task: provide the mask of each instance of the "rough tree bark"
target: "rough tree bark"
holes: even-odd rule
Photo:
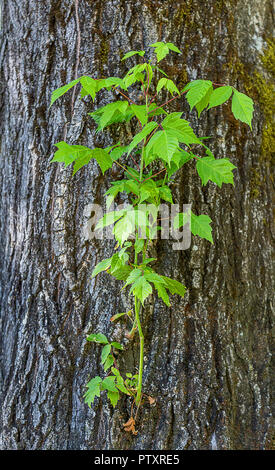
[[[74,0],[12,0],[2,0],[1,41],[1,206],[0,210],[1,232],[1,449],[267,449],[271,447],[271,341],[273,286],[272,255],[272,180],[271,176],[272,56],[272,0],[162,1],[79,0],[78,10],[81,43],[78,51],[78,25]],[[104,144],[101,136],[95,137],[93,124],[86,114],[92,105],[68,94],[49,110],[51,91],[73,79],[75,75],[112,76],[125,74],[125,64],[119,62],[122,52],[145,47],[158,40],[172,41],[183,51],[183,55],[170,57],[161,64],[180,85],[198,77],[231,84],[250,95],[256,102],[253,130],[233,119],[228,107],[206,112],[199,122],[194,112],[190,118],[197,133],[214,137],[211,144],[217,157],[228,156],[236,166],[235,187],[224,185],[222,190],[210,183],[203,189],[192,165],[182,171],[173,189],[175,201],[192,204],[197,213],[208,213],[213,220],[214,246],[193,236],[190,250],[174,252],[170,241],[157,242],[157,271],[180,280],[189,288],[185,299],[175,298],[170,309],[154,298],[143,315],[146,355],[144,391],[157,398],[154,406],[144,405],[139,417],[137,437],[125,435],[121,424],[128,419],[129,402],[123,398],[114,412],[105,399],[98,399],[90,411],[82,398],[88,378],[100,373],[100,349],[85,341],[87,333],[100,331],[126,343],[126,350],[120,357],[121,367],[130,368],[138,365],[138,347],[125,338],[125,326],[110,326],[110,316],[130,305],[116,282],[102,275],[92,282],[89,277],[96,262],[111,254],[115,243],[88,240],[82,235],[90,215],[86,207],[93,202],[101,203],[108,186],[94,162],[71,178],[71,169],[49,163],[54,151],[53,144],[66,138],[68,142],[92,146]],[[126,132],[124,127],[119,132],[111,129],[104,143],[111,143]],[[108,92],[95,101],[95,107],[107,103],[111,96]],[[182,100],[176,100],[171,109],[189,111]]]

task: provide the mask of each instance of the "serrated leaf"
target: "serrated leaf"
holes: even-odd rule
[[[116,382],[116,386],[122,393],[126,393],[124,394],[130,395],[130,394],[126,387],[125,387],[123,378],[121,376],[117,376]]]
[[[116,270],[111,273],[113,277],[114,277],[118,280],[125,281],[129,275],[132,269],[130,266],[126,265],[125,265]]]
[[[177,294],[183,297],[184,297],[186,289],[184,285],[177,281],[173,279],[169,278],[165,276],[161,276],[162,278],[165,282],[165,287],[170,291],[172,295],[175,294]]]
[[[143,140],[147,137],[147,135],[151,133],[158,125],[156,122],[149,122],[149,123],[145,125],[143,129],[137,134],[135,136],[131,143],[129,144],[128,149],[128,154]]]
[[[105,127],[110,125],[116,122],[122,122],[123,120],[127,120],[127,112],[129,106],[128,101],[119,100],[115,102],[108,104],[102,107],[91,113],[88,113],[95,121],[98,126],[97,128],[97,132],[102,131]],[[132,112],[128,117],[129,119],[133,114]]]
[[[164,200],[173,204],[173,200],[171,191],[168,186],[163,186],[159,188],[159,194],[160,198]]]
[[[88,76],[83,76],[82,78],[81,76],[80,82],[84,89],[85,89],[85,93],[90,95],[94,101],[96,93],[97,87],[97,81],[94,79]]]
[[[169,130],[173,132],[175,137],[177,138],[179,142],[184,143],[187,145],[191,144],[196,143],[200,144],[201,143],[199,139],[195,134],[191,127],[189,122],[181,118],[182,112],[175,112],[169,114],[162,122],[162,126],[164,130]]]
[[[209,241],[213,244],[212,231],[210,224],[212,221],[210,217],[204,214],[197,216],[191,212],[191,231],[193,235],[197,235]]]
[[[108,342],[108,341],[105,335],[101,333],[96,333],[98,334],[92,334],[87,337],[87,341],[89,341],[98,343],[103,344],[107,344]]]
[[[123,79],[124,83],[127,88],[132,85],[137,81],[144,81],[144,74],[142,73],[146,68],[146,63],[142,64],[139,64],[133,67],[128,71],[126,75]]]
[[[106,372],[114,363],[114,359],[112,355],[109,355],[105,361],[104,364],[104,371]]]
[[[169,48],[165,43],[161,42],[158,42],[151,44],[150,47],[154,47],[155,49],[154,51],[157,57],[157,62],[161,61],[168,53],[169,55]]]
[[[133,291],[133,295],[134,295],[140,300],[143,305],[145,300],[152,292],[152,287],[149,282],[147,282],[144,276],[141,276],[137,278],[137,279],[132,285],[130,292],[131,294]]]
[[[232,111],[235,118],[238,119],[243,122],[248,124],[251,129],[251,123],[253,115],[253,101],[251,98],[244,94],[237,91],[237,90],[233,89],[232,107]]]
[[[178,93],[176,94],[180,95],[180,93],[178,89],[172,80],[165,78],[161,78],[158,83],[157,85],[157,89],[156,90],[158,94],[162,88],[166,88],[173,96],[173,93]]]
[[[170,50],[171,50],[180,54],[181,54],[181,52],[173,43],[169,42],[166,43],[166,44]]]
[[[114,376],[108,376],[101,382],[101,386],[103,390],[107,390],[113,392],[117,392],[117,389],[114,382],[116,377]]]
[[[231,163],[227,158],[221,159],[215,159],[211,157],[204,157],[197,160],[196,166],[197,170],[202,182],[202,185],[206,185],[209,180],[213,181],[215,183],[220,187],[222,186],[222,183],[229,183],[234,184],[233,180],[233,176],[232,170],[237,167]]]
[[[127,152],[128,148],[128,146],[120,146],[115,148],[110,152],[110,156],[112,160],[113,161],[117,161],[123,154]]]
[[[84,397],[84,402],[88,404],[89,407],[91,407],[91,403],[93,403],[96,396],[100,397],[100,385],[102,381],[102,380],[100,377],[96,376],[91,381],[87,382],[89,383],[85,386],[89,389],[85,392]]]
[[[211,221],[210,217],[204,214],[197,216],[192,212],[189,211],[184,213],[178,213],[174,219],[174,228],[176,229],[181,227],[190,222],[190,229],[193,235],[197,235],[201,237],[206,239],[212,243],[213,243],[212,233],[212,229],[210,225]]]
[[[115,407],[116,406],[118,401],[120,397],[118,390],[117,392],[113,392],[109,390],[107,392],[107,396],[109,399],[113,407]]]
[[[122,350],[124,349],[122,345],[120,343],[116,342],[112,342],[111,345],[113,347],[117,349]]]
[[[118,219],[124,215],[125,211],[124,208],[123,210],[107,212],[98,222],[95,228],[95,230],[100,230],[107,226],[108,226],[115,223]]]
[[[177,137],[176,138],[172,129],[169,129],[156,132],[147,144],[146,149],[147,155],[150,151],[154,154],[159,155],[157,156],[165,161],[165,162],[170,163],[173,155],[178,148],[179,144]]]
[[[132,57],[132,56],[137,54],[142,57],[144,56],[145,52],[146,51],[130,51],[126,53],[121,60],[122,60],[122,61],[127,59],[128,58]]]
[[[213,107],[218,106],[222,104],[229,99],[232,93],[232,87],[230,86],[222,86],[220,87],[215,89],[210,97],[208,108],[209,109]]]
[[[191,111],[192,110],[194,106],[198,104],[204,97],[212,86],[212,82],[207,80],[196,80],[189,83],[184,87],[183,91],[187,91],[186,98],[190,106]]]
[[[147,124],[148,119],[147,110],[145,105],[141,105],[131,104],[131,108],[136,117],[138,118],[142,125],[143,126]]]
[[[202,111],[206,108],[207,108],[209,101],[211,98],[213,92],[213,88],[211,84],[211,86],[203,97],[195,106],[197,110],[198,114],[198,117],[200,117]]]
[[[65,162],[65,167],[74,162],[74,166],[73,175],[81,168],[89,163],[92,158],[96,159],[104,175],[106,170],[112,167],[113,162],[110,156],[107,152],[102,149],[92,149],[79,145],[70,145],[63,141],[60,142],[54,145],[58,147],[58,148],[51,162]]]
[[[157,281],[154,285],[157,290],[158,294],[158,295],[164,302],[167,306],[171,306],[169,298],[169,295],[168,295],[166,290],[163,284],[161,283],[157,283]]]
[[[92,273],[91,278],[93,278],[98,274],[103,271],[105,271],[111,266],[111,262],[112,258],[108,258],[98,263],[95,267]]]
[[[174,44],[170,42],[166,43],[162,42],[157,42],[149,45],[151,46],[149,47],[154,47],[155,49],[154,53],[155,52],[157,56],[157,62],[158,62],[164,58],[168,53],[169,55],[169,50],[171,50],[180,54],[181,54],[181,52]]]
[[[127,90],[127,88],[125,86],[123,79],[122,79],[118,77],[109,77],[104,80],[104,86],[109,89],[110,87],[114,86],[118,86],[125,90]]]
[[[97,148],[92,150],[92,158],[95,158],[100,167],[103,174],[110,168],[112,167],[113,163],[113,161],[109,154],[103,149]]]
[[[137,268],[136,268],[134,269],[133,269],[127,278],[126,282],[124,287],[128,286],[130,284],[134,283],[138,278],[142,276],[143,273],[141,269]]]
[[[101,363],[104,364],[107,358],[110,353],[111,349],[111,345],[110,344],[106,344],[102,350],[101,355]]]
[[[51,101],[50,106],[60,97],[63,95],[80,81],[80,78],[78,78],[67,84],[53,91],[51,97]]]

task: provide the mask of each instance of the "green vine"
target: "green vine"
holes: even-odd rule
[[[185,96],[191,109],[196,108],[199,118],[202,111],[222,104],[232,98],[232,111],[235,118],[251,126],[253,107],[253,100],[230,85],[213,83],[209,80],[194,80],[179,90],[176,85],[158,65],[171,51],[181,55],[180,50],[172,43],[157,42],[151,45],[156,59],[145,61],[145,51],[130,51],[123,56],[123,61],[137,55],[141,62],[131,68],[123,78],[113,77],[99,79],[83,76],[54,91],[52,95],[51,104],[77,84],[81,84],[81,98],[91,96],[93,101],[97,93],[105,89],[113,91],[120,98],[88,114],[96,122],[98,132],[113,124],[136,120],[138,131],[126,146],[119,142],[106,148],[91,149],[81,145],[70,145],[63,141],[55,144],[58,149],[51,162],[62,162],[66,165],[73,164],[73,175],[93,158],[98,162],[103,174],[115,164],[124,170],[124,179],[112,182],[106,194],[106,202],[108,210],[120,192],[126,192],[131,199],[131,205],[107,212],[98,222],[95,229],[97,233],[112,225],[118,249],[110,258],[100,261],[93,270],[92,278],[105,271],[123,283],[123,288],[129,289],[129,295],[134,296],[134,310],[115,314],[110,321],[116,321],[125,316],[131,323],[130,338],[137,332],[139,336],[139,365],[138,374],[126,373],[124,378],[120,373],[115,354],[115,350],[123,350],[123,346],[115,341],[110,342],[102,333],[90,334],[86,340],[102,345],[101,362],[106,377],[95,377],[88,382],[84,400],[89,406],[105,391],[114,408],[123,394],[133,398],[131,417],[124,426],[125,430],[136,435],[133,405],[139,409],[145,395],[142,390],[144,354],[144,337],[142,329],[142,310],[147,298],[155,292],[169,308],[171,295],[185,296],[185,287],[178,281],[157,273],[150,265],[156,259],[149,257],[150,241],[156,237],[159,230],[159,209],[162,202],[174,204],[169,184],[179,169],[189,162],[194,162],[203,186],[210,180],[221,187],[223,183],[233,183],[233,171],[236,167],[226,158],[216,159],[205,142],[206,137],[196,135],[187,120],[182,118],[182,112],[168,112],[165,108],[174,100]],[[192,234],[197,235],[213,243],[210,217],[204,214],[197,215],[190,211],[177,213],[172,223],[175,230],[188,224]],[[127,93],[135,86],[140,87],[144,102],[137,104]],[[164,90],[171,94],[171,98],[162,103],[156,103]],[[152,84],[155,73],[161,75],[154,90]],[[152,165],[156,161],[162,168],[153,174]],[[134,166],[127,163],[130,158]],[[150,402],[154,401],[153,397],[148,397]]]

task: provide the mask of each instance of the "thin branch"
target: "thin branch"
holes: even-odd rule
[[[126,168],[117,161],[113,161],[117,164],[133,177],[136,181],[140,183],[140,181]]]
[[[165,168],[161,170],[155,174],[143,180],[142,183],[158,175],[164,171],[167,171],[167,169]]]
[[[147,114],[149,114],[162,107],[176,99],[183,95],[183,94],[187,92],[187,90],[181,93],[181,94],[174,97],[161,105],[155,108],[151,111]]]

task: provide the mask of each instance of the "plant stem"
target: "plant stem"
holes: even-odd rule
[[[139,334],[140,344],[140,356],[139,363],[138,384],[137,389],[136,402],[137,406],[139,406],[141,401],[142,393],[142,384],[143,370],[144,348],[144,337],[141,326],[139,314],[140,310],[140,302],[135,295],[135,318],[137,325]]]

